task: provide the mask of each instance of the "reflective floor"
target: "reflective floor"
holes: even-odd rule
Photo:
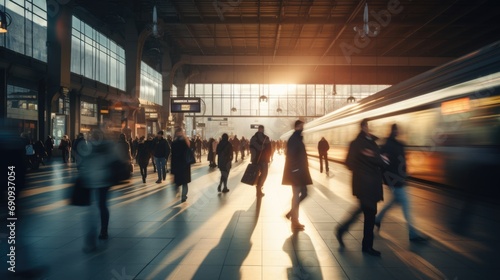
[[[47,267],[47,273],[39,279],[115,279],[273,279],[497,279],[500,274],[499,258],[500,246],[500,213],[498,207],[475,201],[464,202],[463,198],[455,193],[419,187],[409,187],[416,227],[432,240],[423,244],[410,243],[401,209],[397,206],[387,214],[380,231],[376,232],[374,248],[382,252],[382,257],[373,257],[361,253],[362,222],[358,221],[344,237],[346,247],[341,249],[334,235],[334,227],[347,216],[356,203],[350,188],[350,174],[342,165],[332,164],[329,175],[319,173],[319,163],[311,158],[310,167],[314,185],[309,187],[309,197],[301,204],[300,219],[305,226],[304,232],[291,233],[289,221],[283,217],[290,207],[291,187],[281,185],[284,156],[275,155],[264,190],[266,195],[261,200],[255,199],[255,188],[239,183],[248,161],[234,163],[229,179],[230,193],[221,194],[216,191],[220,174],[217,169],[209,169],[206,162],[194,164],[187,203],[180,203],[180,196],[172,184],[157,184],[150,164],[147,184],[143,184],[137,169],[131,182],[113,187],[109,194],[110,218],[109,241],[100,241],[98,251],[86,254],[82,252],[84,231],[82,220],[89,207],[68,206],[71,182],[77,174],[76,167],[60,164],[59,159],[28,175],[29,187],[22,195],[25,214],[17,235],[21,252],[30,254],[29,265]],[[0,260],[5,263],[7,256],[3,253]],[[391,195],[385,189],[385,198]]]

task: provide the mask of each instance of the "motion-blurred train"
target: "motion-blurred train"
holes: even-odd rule
[[[410,178],[441,186],[447,186],[464,190],[477,194],[500,197],[500,41],[486,47],[374,94],[355,103],[348,105],[306,124],[303,133],[309,155],[317,155],[317,142],[324,136],[330,144],[329,160],[344,162],[349,144],[360,131],[359,124],[362,119],[369,118],[370,133],[380,138],[378,144],[383,144],[388,136],[391,124],[397,123],[400,131],[399,139],[407,145],[407,155],[408,171]],[[280,137],[286,141],[291,134],[291,130]]]

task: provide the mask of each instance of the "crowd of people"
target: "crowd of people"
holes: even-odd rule
[[[299,205],[308,195],[307,186],[313,184],[308,165],[308,156],[302,137],[304,122],[297,120],[294,127],[295,131],[287,141],[273,141],[265,133],[264,126],[260,125],[256,133],[249,139],[235,135],[231,137],[225,132],[220,138],[201,139],[199,136],[188,138],[182,128],[177,128],[173,138],[169,135],[165,136],[163,131],[158,131],[157,135],[143,136],[128,140],[123,132],[115,141],[100,131],[94,131],[87,141],[81,132],[72,142],[67,135],[62,138],[58,147],[61,151],[63,163],[74,161],[84,180],[84,185],[95,190],[94,195],[100,212],[101,228],[99,235],[96,234],[95,223],[90,227],[87,234],[85,250],[92,251],[95,247],[95,239],[108,239],[109,211],[107,207],[107,193],[110,187],[122,179],[130,178],[134,170],[134,162],[139,166],[142,182],[146,184],[149,162],[153,164],[153,172],[157,173],[157,184],[164,182],[169,171],[173,174],[176,188],[182,187],[180,198],[182,203],[187,200],[188,185],[191,181],[191,164],[201,161],[201,157],[206,154],[210,169],[217,167],[220,171],[220,180],[216,191],[223,193],[229,192],[228,179],[233,162],[242,161],[250,155],[250,161],[258,170],[255,182],[256,196],[260,199],[265,195],[263,189],[268,173],[269,165],[275,153],[286,155],[282,184],[291,186],[292,192],[291,210],[284,216],[290,220],[292,230],[303,230],[305,226],[299,220]],[[360,125],[361,131],[350,145],[345,164],[353,172],[352,183],[353,195],[358,198],[359,204],[348,218],[336,228],[335,234],[340,245],[344,247],[343,236],[349,229],[350,225],[356,221],[359,214],[364,213],[364,222],[362,252],[379,257],[380,252],[373,248],[374,228],[380,229],[384,214],[396,203],[401,204],[407,221],[410,241],[418,242],[426,241],[425,237],[421,236],[413,225],[408,198],[405,191],[406,171],[404,144],[397,140],[398,132],[397,124],[391,127],[391,133],[383,146],[379,147],[376,143],[377,138],[369,132],[368,120],[363,120]],[[46,158],[51,159],[55,141],[49,136],[44,143],[38,141],[34,143],[25,137],[27,158],[40,154],[41,162]],[[328,154],[330,146],[324,136],[317,144],[321,172],[329,173]],[[390,186],[393,196],[377,216],[377,203],[383,199],[382,184]]]

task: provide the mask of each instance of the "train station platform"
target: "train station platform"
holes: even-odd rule
[[[425,243],[410,243],[401,209],[397,207],[389,212],[375,236],[374,248],[383,252],[380,258],[361,253],[362,221],[356,222],[344,239],[346,246],[342,249],[335,237],[334,229],[357,203],[351,192],[349,171],[339,164],[331,163],[329,176],[319,172],[319,161],[310,158],[310,168],[314,183],[309,189],[309,197],[301,204],[300,219],[305,226],[305,231],[293,233],[284,215],[290,209],[291,187],[281,185],[284,156],[276,154],[270,168],[269,176],[264,187],[265,196],[261,199],[255,198],[255,188],[239,182],[248,161],[234,163],[229,179],[230,192],[223,194],[216,191],[220,174],[218,169],[209,169],[207,162],[194,164],[187,202],[181,203],[173,184],[157,184],[150,164],[147,183],[142,183],[138,168],[129,183],[114,186],[109,193],[110,219],[109,240],[99,242],[99,250],[93,253],[82,252],[84,229],[82,219],[89,207],[68,206],[71,183],[77,173],[75,166],[61,164],[59,158],[27,176],[29,187],[21,195],[24,205],[23,227],[17,233],[17,240],[23,243],[31,259],[30,264],[47,268],[46,273],[39,279],[104,279],[108,280],[135,279],[345,279],[449,279],[453,280],[476,279],[496,279],[500,273],[498,263],[500,248],[500,218],[498,206],[465,199],[455,192],[413,185],[409,188],[416,228],[431,239]],[[5,264],[7,257],[4,253],[0,259]],[[385,197],[389,199],[390,193],[385,189]]]

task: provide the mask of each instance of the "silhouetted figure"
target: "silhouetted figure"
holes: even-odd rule
[[[244,160],[245,158],[245,150],[248,143],[248,141],[243,135],[240,141],[240,147],[239,145],[238,150],[241,154],[241,160]]]
[[[238,158],[239,148],[241,143],[239,139],[238,140],[237,135],[235,135],[233,139],[231,145],[232,143],[232,150],[234,151],[235,157],[234,155],[235,161],[236,162],[238,162]]]
[[[158,173],[158,179],[155,183],[161,183],[163,179],[164,181],[166,178],[166,168],[167,160],[170,155],[170,146],[167,141],[163,136],[164,132],[162,131],[158,131],[157,136],[156,143],[154,149],[154,155],[156,166]]]
[[[49,135],[45,141],[44,145],[46,150],[47,155],[49,162],[52,158],[52,153],[54,146],[54,139]]]
[[[69,159],[71,147],[71,141],[70,141],[68,136],[66,135],[64,135],[60,142],[59,147],[59,151],[60,149],[62,151],[62,155],[63,163],[68,163],[70,159]]]
[[[188,185],[191,181],[191,168],[190,164],[187,160],[187,154],[190,147],[190,141],[186,136],[182,128],[177,128],[175,131],[175,138],[172,143],[172,159],[171,170],[174,177],[174,182],[177,188],[182,185],[182,191],[181,202],[185,202],[187,199]]]
[[[301,201],[307,197],[307,185],[312,184],[312,179],[309,172],[307,155],[302,135],[304,123],[298,119],[294,125],[295,131],[289,139],[287,143],[288,146],[287,151],[282,183],[284,185],[291,185],[292,187],[293,195],[291,203],[291,210],[286,215],[287,219],[291,219],[291,226],[292,230],[304,230],[304,225],[299,222],[299,205]]]
[[[357,197],[360,204],[351,216],[337,228],[336,236],[341,246],[344,245],[342,238],[343,234],[348,230],[350,225],[354,222],[362,211],[364,215],[364,223],[362,247],[362,252],[378,257],[381,253],[373,248],[373,241],[374,237],[373,232],[375,220],[375,216],[377,212],[377,202],[383,199],[381,168],[385,165],[384,161],[388,161],[386,157],[380,154],[379,148],[375,142],[377,138],[369,133],[368,120],[364,119],[361,123],[361,131],[353,142],[351,142],[346,160],[346,165],[352,172],[352,181],[353,195]]]
[[[200,162],[201,162],[202,148],[203,144],[202,141],[199,136],[197,136],[195,142],[195,150],[196,160]]]
[[[139,166],[142,179],[143,183],[146,183],[147,173],[147,169],[150,157],[150,145],[145,140],[145,136],[141,136],[141,137],[138,142],[137,147],[137,152],[136,159]]]
[[[388,185],[393,195],[390,201],[384,205],[384,207],[376,217],[375,224],[380,230],[382,220],[387,211],[396,203],[400,204],[402,208],[404,216],[407,222],[409,233],[409,240],[415,242],[422,242],[427,240],[427,239],[419,235],[415,227],[414,229],[412,216],[410,210],[410,203],[408,197],[406,186],[406,177],[407,179],[405,152],[404,144],[396,139],[399,131],[397,125],[393,124],[391,127],[391,133],[385,144],[381,148],[380,152],[388,157],[389,161],[389,165],[385,169],[383,175],[383,179],[386,185]]]
[[[207,144],[208,145],[207,148],[208,150],[207,161],[209,161],[209,167],[214,168],[212,167],[216,167],[215,160],[215,155],[216,151],[214,151],[213,147],[215,140],[216,139],[210,138]]]
[[[263,190],[263,186],[267,178],[268,172],[269,163],[271,155],[271,145],[270,140],[268,136],[264,134],[264,126],[259,124],[258,130],[250,140],[251,160],[252,164],[257,164],[259,169],[259,174],[257,179],[256,192],[256,196],[260,197],[264,196]]]
[[[87,142],[84,137],[83,133],[79,133],[77,137],[73,143],[72,148],[73,157],[75,158],[75,162],[77,166],[77,168],[80,168],[82,160],[86,153],[88,153]]]
[[[217,189],[218,192],[221,192],[221,188],[222,184],[224,184],[224,189],[223,187],[222,192],[229,192],[227,185],[228,178],[231,167],[233,156],[233,147],[229,141],[228,134],[224,133],[220,142],[218,143],[217,148],[218,163],[218,167],[221,173],[221,177],[220,182]]]
[[[328,151],[330,147],[328,142],[327,141],[323,136],[320,141],[318,143],[318,149],[320,165],[320,171],[322,174],[323,170],[323,162],[324,162],[326,173],[330,172],[329,171],[328,155]]]

